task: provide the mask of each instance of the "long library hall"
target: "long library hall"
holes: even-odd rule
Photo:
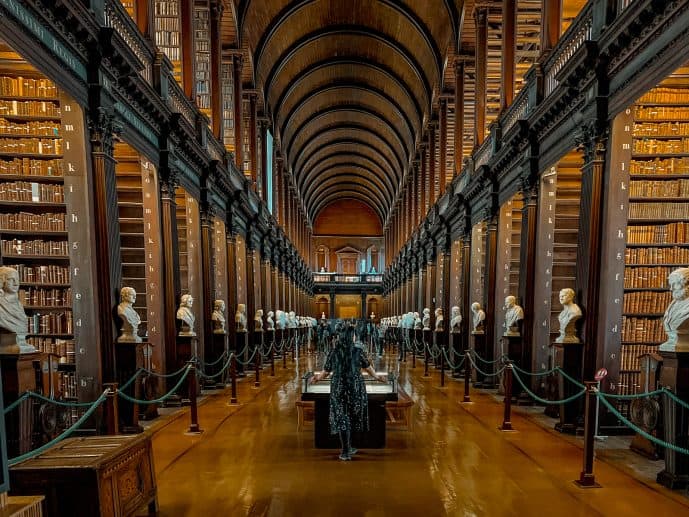
[[[137,516],[542,515],[689,515],[689,57],[689,1],[627,0],[69,0],[0,0],[0,421],[0,516]]]

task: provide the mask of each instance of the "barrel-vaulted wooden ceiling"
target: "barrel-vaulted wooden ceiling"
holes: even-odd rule
[[[223,33],[224,45],[244,49],[249,57],[243,79],[244,84],[262,92],[262,105],[273,123],[273,133],[279,143],[286,167],[292,174],[310,221],[332,200],[350,197],[366,202],[385,221],[390,213],[403,178],[409,168],[444,81],[448,53],[456,49],[466,2],[458,0],[233,0],[232,10],[226,13]]]

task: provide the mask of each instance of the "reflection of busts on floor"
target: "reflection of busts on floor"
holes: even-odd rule
[[[138,343],[142,340],[138,335],[138,327],[141,321],[140,317],[133,306],[136,300],[136,291],[130,287],[122,287],[120,294],[121,301],[117,308],[117,313],[122,321],[121,334],[116,341],[121,342],[131,342]]]
[[[181,296],[181,302],[177,312],[177,319],[182,321],[181,329],[178,335],[181,337],[193,337],[197,335],[194,330],[195,316],[191,309],[193,304],[193,297],[187,293]]]
[[[225,302],[222,300],[215,300],[214,305],[214,310],[211,317],[213,324],[213,334],[226,334],[225,323],[226,325],[225,313]]]
[[[3,265],[0,269],[0,321],[0,353],[6,353],[10,354],[36,352],[35,347],[26,343],[27,325],[27,316],[17,294],[19,290],[19,276],[16,269]]]
[[[668,281],[672,295],[672,300],[665,311],[663,321],[663,327],[667,335],[667,341],[659,346],[659,351],[689,351],[689,268],[678,268],[670,273],[668,277]]]
[[[563,309],[558,316],[560,327],[560,334],[555,341],[557,343],[579,343],[580,341],[576,334],[576,322],[582,317],[582,312],[580,308],[574,301],[575,291],[570,288],[563,288],[559,294],[559,300],[563,307]]]

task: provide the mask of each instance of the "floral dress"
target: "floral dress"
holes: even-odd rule
[[[329,418],[330,430],[332,434],[347,430],[363,432],[368,430],[368,399],[361,369],[369,368],[369,362],[365,356],[363,349],[358,346],[353,346],[343,349],[338,345],[329,355],[324,366],[324,370],[332,373],[330,397],[330,409]]]

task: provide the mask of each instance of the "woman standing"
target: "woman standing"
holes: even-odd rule
[[[330,408],[329,421],[331,433],[335,435],[339,433],[342,449],[339,459],[348,462],[357,451],[351,447],[351,431],[363,432],[368,430],[368,401],[365,384],[361,371],[365,369],[371,377],[385,383],[385,377],[377,375],[364,354],[364,350],[359,346],[355,345],[356,338],[353,325],[339,323],[337,330],[337,342],[328,357],[324,366],[324,371],[314,375],[311,382],[317,382],[326,378],[332,373],[330,396]]]

